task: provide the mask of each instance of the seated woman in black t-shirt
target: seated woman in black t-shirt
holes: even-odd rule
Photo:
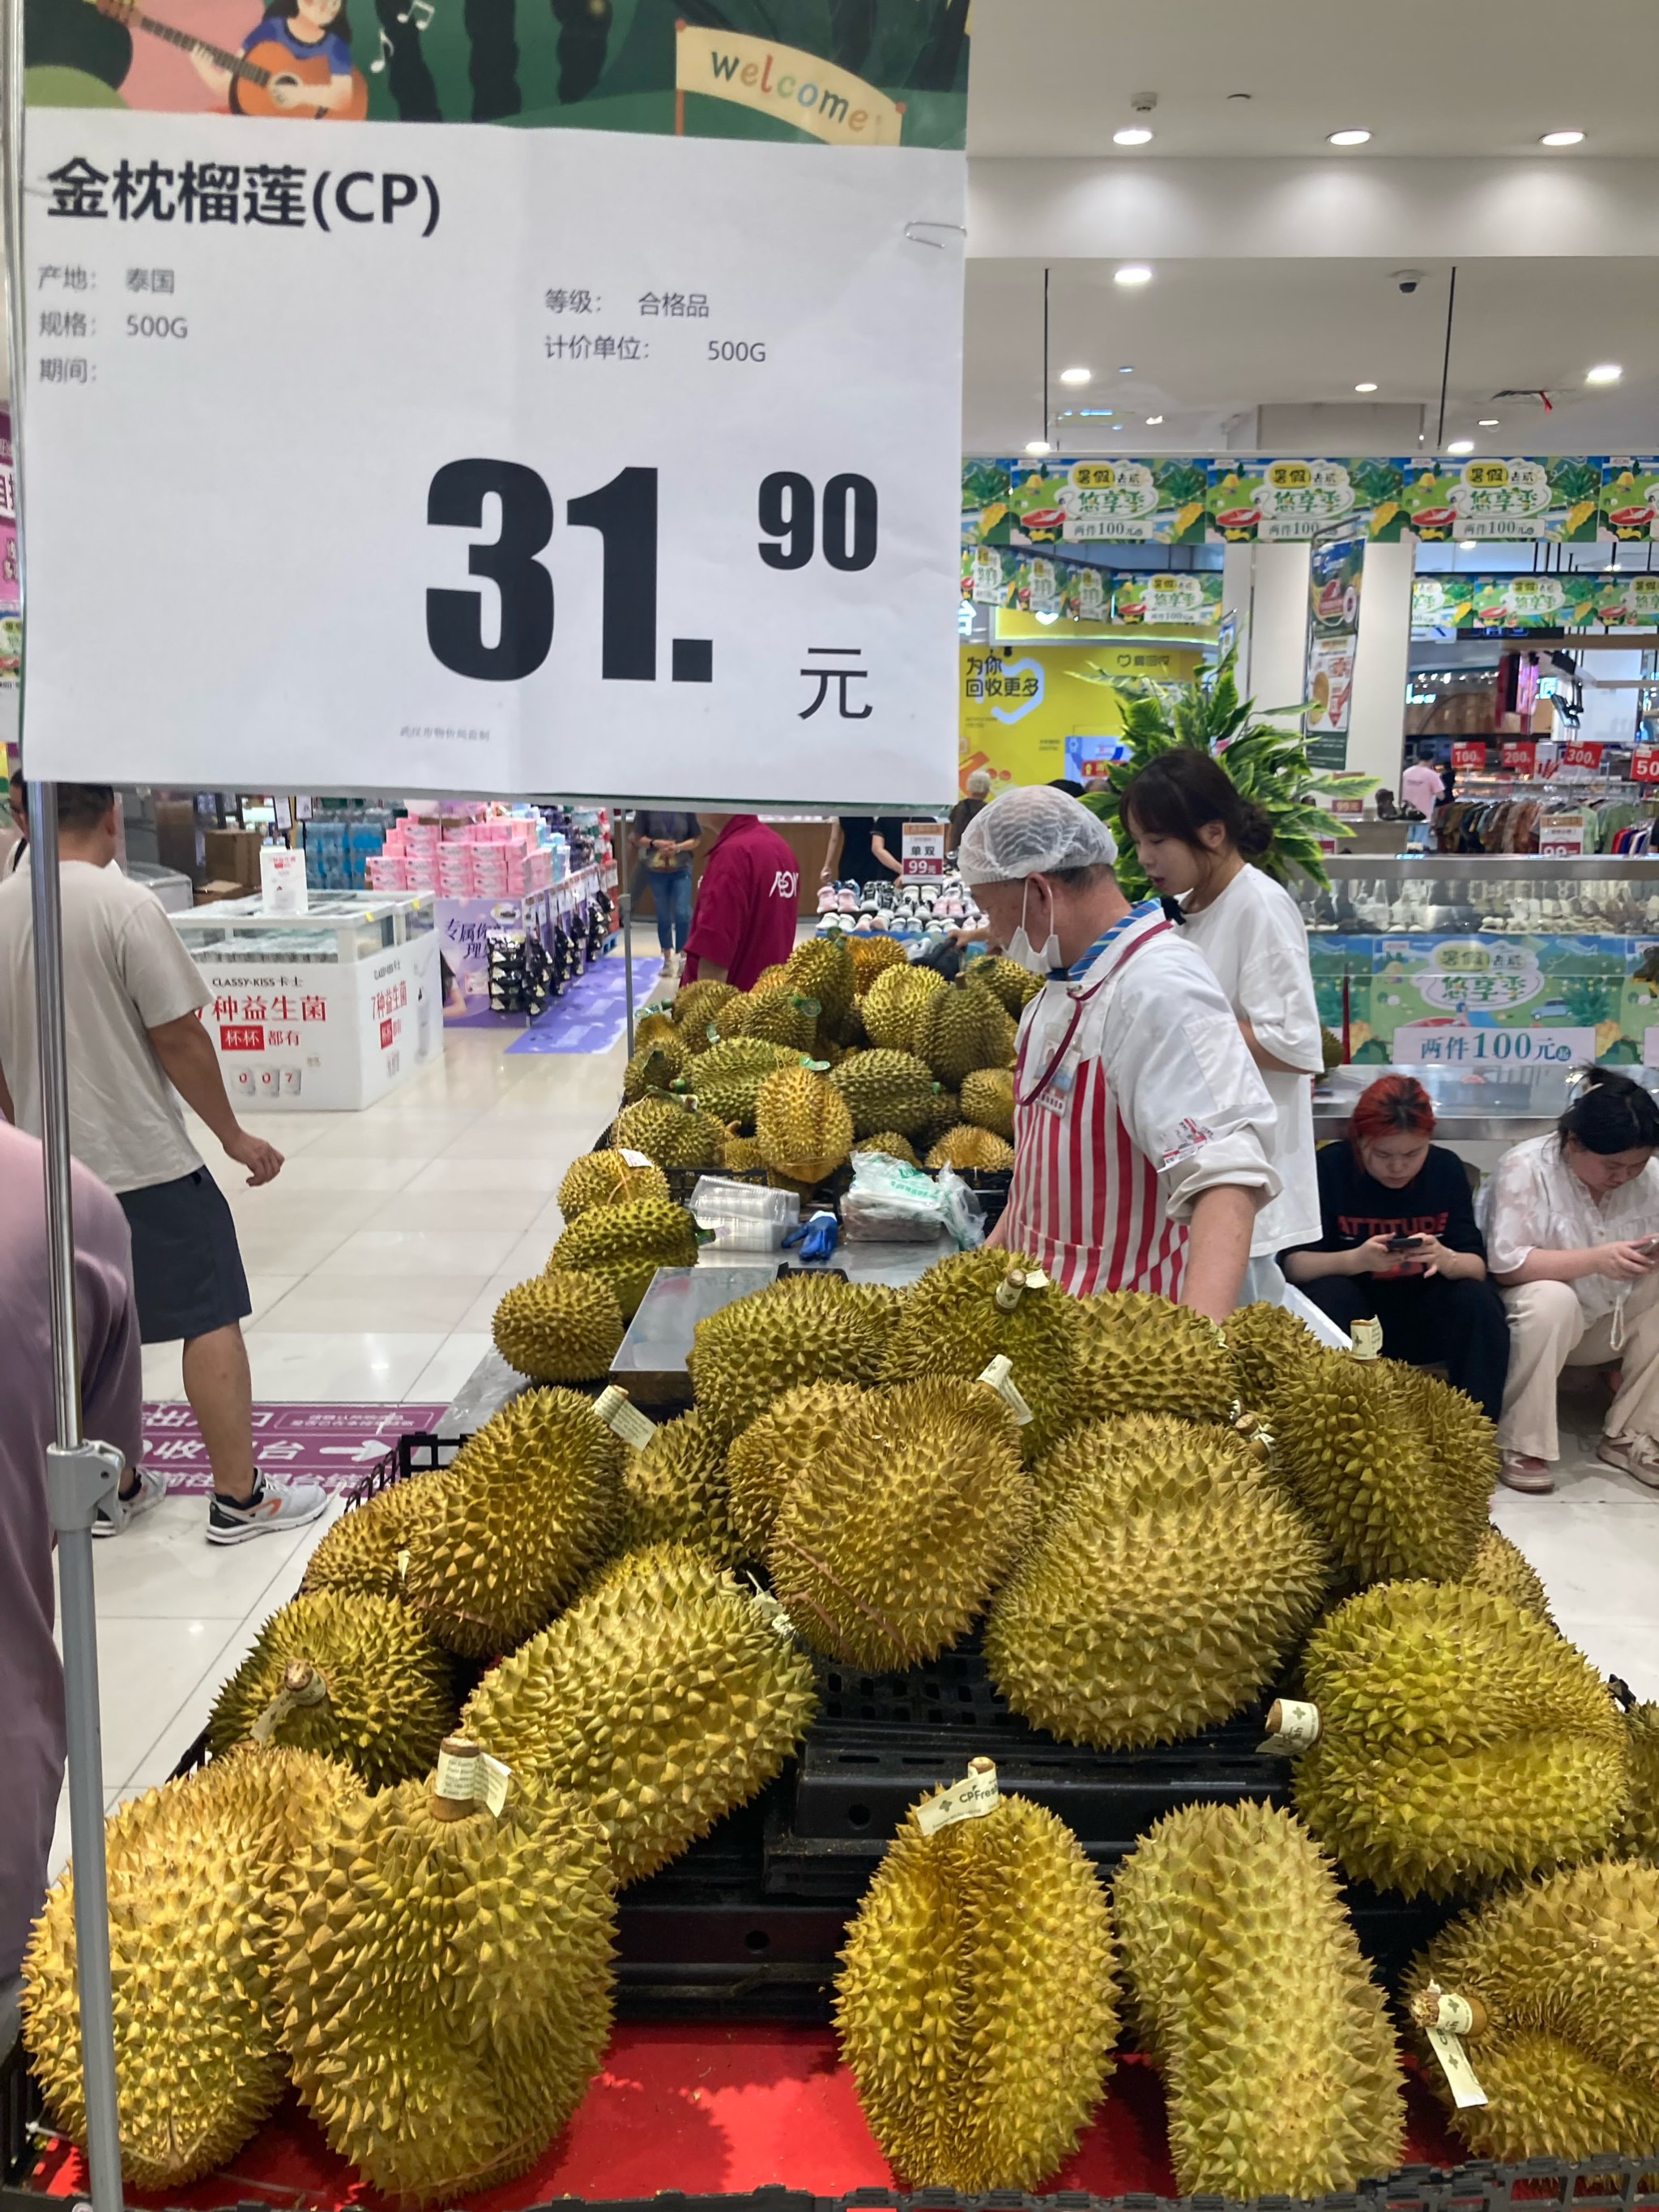
[[[1296,1247],[1279,1255],[1285,1275],[1346,1331],[1364,1317],[1381,1322],[1385,1355],[1418,1364],[1443,1364],[1452,1384],[1466,1392],[1495,1420],[1501,1407],[1510,1344],[1505,1310],[1487,1277],[1484,1240],[1476,1224],[1465,1168],[1455,1154],[1431,1142],[1435,1124],[1431,1103],[1421,1085],[1407,1076],[1389,1075],[1371,1084],[1357,1101],[1346,1136],[1320,1149],[1316,1164],[1323,1233],[1317,1243]]]

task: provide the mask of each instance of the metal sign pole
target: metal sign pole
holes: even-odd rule
[[[48,1448],[45,1482],[57,1543],[61,1598],[77,1978],[91,2199],[94,2212],[122,2212],[119,2121],[114,2053],[92,1538],[97,1509],[119,1486],[121,1454],[83,1438],[80,1396],[75,1253],[63,992],[56,792],[52,785],[32,781],[27,787],[34,974],[40,1075],[46,1220],[58,1443]],[[26,581],[22,488],[25,350],[21,174],[23,115],[22,0],[0,0],[3,40],[3,199],[12,391],[11,419],[20,583]]]
[[[617,908],[624,965],[627,1055],[631,1060],[635,1048],[635,1010],[631,933],[633,901],[631,895],[632,870],[626,848],[625,815],[620,803],[613,801],[613,853],[617,865],[618,885]]]

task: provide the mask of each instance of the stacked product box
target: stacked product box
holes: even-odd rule
[[[382,854],[371,863],[371,879],[376,888],[429,890],[452,899],[521,897],[562,879],[568,867],[568,848],[562,836],[549,831],[538,811],[528,808],[509,813],[495,812],[465,819],[406,817],[393,826]]]

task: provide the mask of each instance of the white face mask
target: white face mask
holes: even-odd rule
[[[1050,933],[1041,950],[1032,947],[1025,926],[1026,908],[1030,891],[1030,879],[1027,880],[1023,896],[1021,921],[1007,944],[1005,956],[1033,975],[1046,979],[1050,972],[1065,967],[1054,924],[1053,902],[1050,895]]]

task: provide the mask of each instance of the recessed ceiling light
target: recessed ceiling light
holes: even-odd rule
[[[1586,134],[1581,130],[1568,129],[1551,131],[1543,135],[1539,143],[1546,147],[1564,147],[1579,144],[1583,142]]]
[[[1620,364],[1608,362],[1592,367],[1586,374],[1585,382],[1593,385],[1606,385],[1618,382],[1622,375],[1622,368]]]
[[[1474,441],[1466,439],[1449,441],[1446,449],[1449,453],[1459,455],[1473,453]]]
[[[1328,134],[1328,143],[1339,147],[1346,147],[1360,145],[1369,142],[1372,135],[1369,130],[1360,129],[1345,129]]]
[[[1069,386],[1084,386],[1091,381],[1091,371],[1085,367],[1073,366],[1063,369],[1060,374],[1060,380],[1062,384]]]
[[[1035,440],[1028,442],[1024,448],[1026,453],[1031,455],[1042,455],[1050,453],[1053,449],[1050,442],[1046,440]]]
[[[1491,428],[1500,427],[1499,418],[1480,418],[1478,427],[1486,428]]]
[[[1127,364],[1121,364],[1117,371],[1121,374],[1134,374],[1133,365]]]
[[[1145,418],[1147,427],[1154,427],[1163,424],[1164,418],[1162,413]]]
[[[1118,267],[1114,273],[1114,282],[1121,286],[1132,287],[1145,285],[1152,280],[1153,270],[1146,264],[1130,264]]]
[[[1356,384],[1354,389],[1357,393],[1370,393],[1376,391],[1379,386],[1374,381],[1363,381]]]
[[[1154,135],[1151,129],[1138,125],[1118,130],[1113,133],[1114,143],[1121,146],[1139,146],[1151,142]]]

